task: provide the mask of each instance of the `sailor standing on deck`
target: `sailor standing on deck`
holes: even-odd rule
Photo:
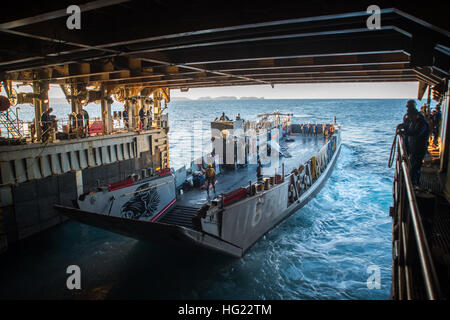
[[[129,127],[129,122],[128,124],[129,118],[128,109],[126,105],[126,103],[123,108],[124,108],[123,115],[124,127],[127,128]]]
[[[410,172],[413,185],[417,186],[419,185],[422,163],[427,150],[429,133],[429,127],[427,122],[415,108],[409,108],[406,115],[407,119],[407,124],[403,123],[397,126],[397,129],[399,133],[404,135],[407,139],[407,150],[410,160],[411,167]]]
[[[81,114],[82,115],[84,124],[83,123],[84,136],[89,136],[90,132],[89,117],[89,116],[88,112],[84,109],[82,109]]]
[[[258,182],[262,182],[263,178],[262,169],[262,167],[260,159],[258,159],[257,172],[257,180]]]
[[[40,123],[42,130],[42,142],[47,142],[49,137],[49,131],[51,127],[51,121],[50,114],[53,110],[54,109],[50,108],[48,110],[43,112],[41,116]]]
[[[212,165],[210,163],[206,169],[206,174],[205,172],[207,184],[206,187],[208,198],[209,196],[209,187],[211,183],[214,191],[214,194],[216,194],[215,183],[216,173]]]
[[[223,111],[222,115],[219,120],[222,121],[229,121],[229,119],[225,114]]]
[[[406,104],[407,112],[404,116],[403,119],[403,124],[407,127],[409,124],[408,112],[410,111],[412,112],[416,110],[420,117],[421,117],[424,119],[425,119],[421,112],[420,114],[416,108],[416,102],[413,100],[408,100]]]
[[[325,141],[328,137],[328,128],[326,124],[323,124],[323,138]]]
[[[423,119],[423,121],[427,122],[423,114],[416,109],[416,102],[412,99],[407,101],[406,105],[407,111],[403,118],[403,126],[399,129],[403,128],[407,128],[409,127],[411,122],[410,115],[413,114],[417,114],[419,118]],[[409,155],[410,152],[408,151],[409,145],[409,139],[405,139],[405,146]]]
[[[434,146],[438,146],[438,142],[440,127],[442,116],[440,109],[440,105],[437,105],[435,108],[434,112],[433,110],[433,129],[432,127],[434,139],[433,140],[433,144]]]
[[[144,109],[144,107],[142,107],[139,111],[138,116],[139,114],[140,122],[140,126],[141,130],[144,130],[145,128],[146,122],[145,124],[146,113]]]

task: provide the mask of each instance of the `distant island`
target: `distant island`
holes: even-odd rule
[[[193,100],[186,97],[171,97],[171,101],[188,101]]]
[[[263,97],[258,97],[260,98],[256,97],[241,97],[240,100],[262,100],[265,98]]]
[[[253,96],[246,97],[242,97],[238,98],[234,96],[228,96],[210,97],[208,96],[204,97],[200,97],[196,99],[192,99],[185,97],[178,97],[174,96],[176,97],[171,97],[171,101],[184,101],[207,100],[205,101],[214,100],[264,100],[264,97],[251,97]],[[60,104],[67,104],[68,102],[65,98],[59,97],[50,97],[51,103]]]
[[[213,98],[208,96],[206,97],[201,97],[196,100],[237,100],[237,98],[233,96],[222,96]]]
[[[192,99],[185,97],[172,97],[171,100],[174,101],[181,101],[200,100],[246,100],[262,100],[265,98],[263,97],[242,97],[238,98],[234,96],[225,96],[213,97],[207,96],[205,97],[200,97],[196,99]]]

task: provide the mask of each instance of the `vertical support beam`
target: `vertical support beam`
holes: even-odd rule
[[[441,126],[439,134],[439,140],[441,145],[440,156],[440,172],[446,172],[446,181],[445,192],[448,198],[450,195],[450,133],[449,129],[450,119],[450,81],[446,81],[446,89],[444,97],[441,101]]]
[[[133,100],[128,100],[129,112],[129,129],[132,131],[134,131],[136,127],[136,119],[135,104]]]
[[[77,99],[75,99],[75,86],[71,85],[71,104],[72,112],[73,112],[77,114],[79,113],[78,102],[77,104]]]
[[[112,131],[112,124],[111,109],[111,105],[108,99],[104,97],[101,101],[101,111],[103,127],[103,134],[110,134]]]
[[[126,98],[125,102],[127,107],[129,120],[128,121],[128,130],[130,131],[134,131],[135,127],[136,118],[135,117],[135,106],[133,102],[133,101],[126,99],[129,98],[130,96],[130,92],[129,88],[126,88],[125,91],[125,96]]]
[[[139,112],[143,106],[143,102],[140,98],[136,100],[135,110],[136,128],[139,128],[140,119],[139,114]]]
[[[102,85],[101,90],[102,94],[101,105],[101,111],[103,127],[103,134],[110,134],[113,130],[113,125],[111,107],[112,100],[106,95],[106,91],[104,87]]]
[[[108,117],[107,116],[108,130],[108,134],[112,133],[114,129],[113,126],[112,112],[111,110],[112,100],[108,97],[106,97],[107,108],[106,106]]]
[[[76,97],[76,86],[72,85],[70,87],[71,94],[70,92],[71,111],[77,115],[78,115],[80,111],[80,107],[78,99]],[[69,123],[69,124],[72,133],[78,132],[78,126],[79,122],[76,116],[75,119],[71,120],[74,121]]]
[[[161,126],[160,122],[161,118],[161,104],[162,96],[160,91],[158,90],[153,93],[153,110],[155,125],[156,127],[160,127]]]
[[[42,137],[42,130],[40,124],[40,120],[42,113],[41,104],[41,100],[37,98],[34,98],[35,116],[35,120],[36,140],[40,141]],[[40,89],[39,82],[35,81],[34,83],[33,81],[33,93],[37,95],[41,94],[40,93]]]
[[[45,112],[46,111],[49,109],[49,96],[48,98],[49,85],[48,81],[40,81],[39,86],[40,92],[41,108],[41,112]]]
[[[105,135],[109,134],[109,130],[110,130],[109,126],[108,115],[108,109],[107,102],[105,98],[106,97],[102,97],[101,102],[101,113],[103,128],[103,134]],[[104,91],[102,87],[102,94],[104,94]]]

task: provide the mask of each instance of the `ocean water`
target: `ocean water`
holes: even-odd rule
[[[27,240],[0,258],[0,297],[13,298],[162,299],[389,299],[391,280],[391,219],[388,214],[392,201],[393,170],[386,167],[396,124],[400,122],[405,111],[405,99],[352,100],[261,100],[215,101],[172,101],[168,108],[170,127],[170,152],[171,166],[178,168],[209,146],[209,122],[224,111],[232,118],[238,113],[245,119],[254,119],[258,113],[278,110],[294,114],[293,122],[331,122],[334,115],[342,128],[342,150],[335,169],[321,192],[305,206],[257,242],[242,259],[231,259],[207,253],[195,254],[132,239],[70,221]],[[70,265],[79,265],[82,271],[82,290],[73,292],[66,289],[66,268]],[[380,269],[380,288],[368,289],[367,280],[374,272],[368,272],[368,267]],[[55,112],[59,117],[69,112],[68,106],[55,106]],[[92,117],[99,113],[99,106],[89,105],[88,110]],[[23,107],[20,112],[25,117],[32,115]],[[115,104],[112,110],[120,110],[122,106]],[[193,140],[195,147],[193,153],[190,146]]]

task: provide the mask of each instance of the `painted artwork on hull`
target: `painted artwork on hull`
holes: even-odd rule
[[[121,209],[121,217],[125,218],[132,219],[148,218],[153,216],[157,212],[158,206],[160,202],[160,198],[156,188],[149,189],[149,184],[147,183],[138,187],[135,191],[133,197],[124,204]]]

